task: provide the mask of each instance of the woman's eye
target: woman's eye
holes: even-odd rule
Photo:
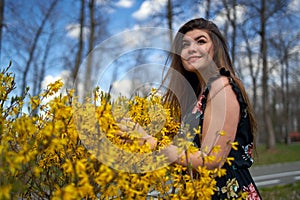
[[[196,42],[199,44],[205,44],[207,42],[203,39],[201,39]]]
[[[182,44],[182,48],[185,48],[189,46],[189,43],[187,42],[183,42]]]

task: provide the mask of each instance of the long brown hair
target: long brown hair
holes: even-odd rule
[[[247,112],[249,116],[251,128],[251,131],[254,137],[257,128],[256,121],[254,117],[254,113],[247,94],[243,85],[236,75],[231,60],[228,49],[227,43],[225,39],[218,28],[213,22],[206,20],[202,18],[196,18],[185,23],[178,31],[174,39],[171,52],[170,52],[167,61],[171,60],[170,68],[165,77],[163,82],[168,83],[170,87],[168,88],[166,93],[164,97],[164,103],[170,104],[170,107],[177,112],[181,112],[181,116],[182,115],[186,114],[189,105],[193,105],[195,102],[189,98],[190,93],[187,93],[186,84],[182,83],[181,79],[179,79],[177,73],[173,73],[176,71],[187,80],[189,84],[193,89],[194,94],[198,97],[203,91],[202,91],[206,83],[205,84],[204,80],[199,79],[195,73],[187,71],[183,66],[180,55],[182,50],[181,46],[183,37],[186,33],[195,29],[199,29],[207,32],[209,35],[212,41],[214,49],[213,61],[214,61],[218,69],[224,68],[230,72],[232,78],[239,88],[245,101],[247,104]],[[176,92],[174,92],[174,89],[170,89],[172,84],[172,88],[176,88]],[[255,136],[254,139],[255,142]]]

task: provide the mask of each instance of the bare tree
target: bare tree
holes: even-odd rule
[[[9,25],[8,30],[5,34],[5,52],[7,57],[13,59],[13,66],[18,70],[17,75],[20,80],[18,83],[18,89],[22,90],[21,93],[24,93],[25,87],[30,86],[33,95],[37,94],[41,89],[41,84],[44,80],[50,65],[52,66],[53,77],[61,75],[59,67],[63,66],[75,74],[70,78],[77,77],[77,72],[82,60],[94,47],[96,43],[101,41],[105,36],[105,25],[107,18],[100,7],[104,4],[99,4],[94,0],[89,2],[89,8],[87,8],[87,1],[81,1],[85,3],[79,11],[91,11],[89,16],[95,16],[84,20],[83,19],[81,32],[82,38],[78,44],[74,47],[74,32],[69,32],[70,23],[72,27],[74,17],[79,12],[62,12],[66,9],[75,10],[76,4],[65,1],[52,0],[46,3],[37,2],[31,12],[25,12],[24,10],[31,9],[30,6],[22,1],[9,1],[7,7],[8,12],[6,18]],[[89,28],[90,37],[85,37],[83,32]],[[90,42],[83,43],[85,38],[88,38]],[[63,6],[57,6],[59,1]],[[64,13],[63,17],[60,16],[60,13]],[[53,26],[50,24],[55,21]],[[55,50],[59,49],[61,51],[52,51]],[[84,23],[85,20],[90,23]],[[60,18],[56,18],[57,14]],[[59,41],[59,44],[54,42]],[[70,5],[68,8],[66,5]]]
[[[83,50],[84,46],[83,36],[85,13],[85,0],[81,0],[80,10],[80,14],[79,23],[80,28],[78,42],[78,47],[75,59],[75,62],[74,67],[72,71],[72,80],[74,84],[75,82],[75,88],[76,94],[78,91],[78,87],[77,83],[78,83],[76,79],[78,74],[79,68],[82,61]]]
[[[282,120],[279,124],[280,124],[282,135],[284,138],[286,143],[289,144],[290,140],[289,134],[292,130],[292,125],[293,127],[292,120],[293,122],[291,109],[292,107],[291,100],[296,97],[290,94],[290,88],[291,80],[290,76],[291,72],[291,60],[297,55],[294,50],[295,44],[299,44],[300,38],[300,31],[294,33],[290,32],[291,31],[287,32],[283,30],[279,30],[278,33],[271,38],[270,43],[272,47],[273,53],[274,51],[279,61],[273,65],[279,65],[281,69],[278,69],[280,77],[280,89],[278,89],[280,96],[281,102],[277,103],[281,106],[280,118],[276,120]]]
[[[169,40],[172,41],[173,39],[173,15],[174,15],[173,11],[173,7],[172,0],[168,0],[167,5],[167,17],[168,29],[170,30],[169,33]]]
[[[35,74],[36,79],[33,80],[33,95],[37,95],[40,94],[42,87],[42,83],[44,79],[46,74],[47,62],[49,57],[50,51],[53,46],[52,47],[53,43],[52,42],[55,34],[54,29],[53,27],[52,30],[50,34],[47,39],[46,43],[45,48],[42,55],[41,54],[42,59],[40,64],[36,63],[35,64],[35,65],[39,65],[41,66],[37,66],[34,72],[36,75]]]
[[[45,25],[51,14],[53,10],[57,4],[58,0],[54,0],[51,4],[40,24],[34,36],[34,38],[28,52],[29,56],[25,65],[25,69],[23,71],[22,79],[22,83],[21,87],[22,91],[21,94],[24,95],[26,87],[26,84],[28,73],[32,64],[34,58],[34,54],[36,50],[36,48],[38,41],[39,40]]]
[[[269,75],[268,56],[268,39],[266,30],[268,25],[267,22],[269,22],[271,18],[279,12],[284,10],[286,7],[287,1],[283,0],[278,0],[270,2],[266,0],[260,0],[260,7],[258,9],[260,16],[260,29],[259,33],[261,40],[261,46],[260,46],[262,62],[262,93],[263,113],[263,117],[266,125],[265,127],[268,134],[268,138],[267,147],[270,149],[274,148],[276,144],[276,140],[272,122],[269,102],[270,100],[268,83],[269,79]]]
[[[260,14],[260,31],[261,43],[260,50],[261,48],[262,66],[262,93],[263,117],[266,124],[266,125],[265,129],[268,134],[268,141],[267,145],[268,149],[276,148],[275,147],[276,143],[274,130],[270,114],[269,96],[268,81],[269,77],[268,72],[267,48],[266,29],[267,16],[266,15],[266,0],[261,0],[260,3],[261,3]]]
[[[89,92],[91,88],[91,78],[92,70],[93,54],[91,53],[94,47],[95,37],[95,28],[96,24],[95,19],[95,2],[94,0],[90,0],[89,3],[89,11],[90,29],[90,33],[88,41],[88,53],[86,69],[85,73],[84,86],[84,96],[86,96],[90,95]]]
[[[206,5],[207,5],[205,18],[208,19],[210,19],[210,12],[211,4],[211,0],[206,0]]]
[[[203,17],[204,17],[204,18],[209,20],[210,19],[214,16],[212,15],[215,15],[215,13],[213,13],[212,5],[214,5],[214,1],[213,3],[212,0],[197,0],[195,1],[191,1],[192,4],[195,4],[199,6],[203,6],[205,11],[205,12],[204,16],[200,16]],[[195,11],[198,12],[198,10]]]
[[[0,57],[1,59],[2,44],[2,35],[4,24],[4,8],[5,2],[4,0],[0,0]]]
[[[162,7],[160,10],[156,10],[149,18],[149,20],[140,22],[140,23],[147,24],[151,24],[151,26],[155,26],[166,27],[170,30],[169,32],[169,36],[170,44],[173,39],[174,25],[174,23],[176,23],[175,19],[177,19],[181,17],[184,12],[182,7],[179,1],[169,0],[167,0],[165,4],[164,3]]]
[[[255,67],[260,65],[258,64],[257,66],[254,61],[255,53],[254,51],[253,53],[253,48],[251,44],[252,38],[252,36],[249,36],[249,32],[247,31],[247,27],[240,27],[242,34],[243,39],[245,43],[246,57],[248,59],[248,63],[247,67],[249,68],[250,75],[252,83],[252,104],[255,111],[257,111],[257,105],[258,93],[257,95],[258,83],[259,67]]]
[[[91,95],[92,84],[94,83],[93,74],[97,73],[96,64],[94,57],[93,51],[96,45],[102,41],[107,35],[106,24],[107,26],[107,18],[105,17],[104,10],[102,6],[97,4],[97,1],[93,0],[85,1],[87,0],[81,0],[80,6],[79,19],[79,33],[78,42],[76,46],[75,59],[74,67],[72,69],[72,77],[74,85],[76,92],[78,92],[78,82],[82,83],[82,91],[81,95],[85,97]],[[100,60],[99,56],[103,56],[98,54],[96,60]],[[85,67],[81,69],[80,67]],[[109,6],[109,3],[106,4]],[[86,57],[86,59],[83,58]]]
[[[232,29],[231,38],[230,36],[231,48],[231,52],[232,62],[234,66],[235,64],[235,55],[236,49],[237,31],[237,17],[236,10],[237,4],[236,0],[222,0],[222,2],[226,12],[226,16],[227,20],[229,23]]]

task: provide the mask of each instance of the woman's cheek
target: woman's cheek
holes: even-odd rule
[[[191,72],[195,71],[196,67],[192,65],[193,64],[186,62],[188,61],[184,61],[182,62],[183,64],[184,69]]]

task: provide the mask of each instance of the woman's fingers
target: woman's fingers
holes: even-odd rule
[[[139,138],[147,137],[150,136],[143,128],[139,123],[135,122],[134,122],[129,118],[123,118],[118,124],[120,131],[125,132],[132,136]]]
[[[141,146],[147,143],[149,143],[151,149],[153,149],[156,147],[157,143],[157,139],[153,137],[146,133],[142,126],[140,130],[142,133],[134,131],[124,132],[125,128],[127,130],[129,129],[123,126],[125,125],[120,125],[122,130],[118,131],[116,131],[116,136],[119,136],[120,138],[121,143],[126,144],[132,144],[136,139],[139,141],[139,145]]]
[[[120,138],[126,137],[129,135],[125,132],[121,131],[116,131],[115,134],[117,136],[122,137]]]

